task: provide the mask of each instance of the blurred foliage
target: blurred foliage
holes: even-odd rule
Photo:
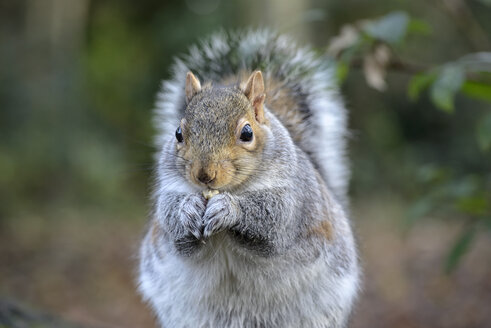
[[[341,83],[345,80],[350,68],[362,62],[363,71],[367,85],[379,91],[387,91],[386,75],[388,70],[393,69],[401,70],[411,76],[407,89],[409,97],[412,101],[417,101],[422,92],[428,89],[430,98],[435,107],[451,115],[455,109],[455,97],[459,91],[471,98],[487,102],[489,111],[474,122],[476,142],[482,153],[487,153],[491,145],[491,71],[491,52],[480,52],[467,54],[456,60],[442,64],[422,65],[404,61],[404,44],[407,34],[425,32],[432,30],[424,21],[411,18],[406,12],[396,11],[374,20],[363,20],[353,24],[344,25],[339,36],[333,38],[328,48],[329,53],[338,58],[337,77]],[[420,170],[422,178],[419,182],[424,191],[418,191],[419,196],[408,210],[409,224],[434,212],[444,210],[446,216],[458,215],[467,221],[465,226],[448,255],[445,271],[451,272],[469,248],[476,233],[481,230],[490,230],[491,216],[491,161],[486,161],[484,172],[466,172],[457,177],[450,166],[444,165],[436,167],[426,164]]]
[[[452,268],[471,243],[473,234],[489,229],[491,177],[490,172],[491,155],[490,64],[491,7],[489,1],[444,1],[402,0],[392,1],[332,0],[290,1],[286,7],[282,1],[156,0],[129,1],[103,0],[81,0],[77,2],[21,0],[0,3],[0,61],[0,188],[0,218],[16,217],[25,213],[68,207],[83,209],[94,208],[110,212],[136,211],[143,215],[149,188],[153,154],[151,111],[160,80],[170,76],[169,68],[173,57],[204,36],[220,28],[231,29],[247,27],[268,26],[311,42],[319,50],[337,58],[337,73],[350,113],[352,134],[351,149],[353,168],[352,192],[355,201],[372,193],[395,194],[412,202],[406,222],[416,223],[430,216],[466,221],[462,235],[450,253],[447,268]]]

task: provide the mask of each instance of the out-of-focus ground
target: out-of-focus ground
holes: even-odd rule
[[[105,328],[155,327],[151,312],[140,300],[135,285],[138,245],[146,221],[144,211],[117,215],[112,215],[95,210],[82,213],[67,208],[57,211],[8,218],[0,223],[0,294],[87,326]],[[405,204],[394,197],[374,197],[355,201],[352,212],[364,270],[363,292],[352,319],[351,327],[444,328],[491,327],[491,240],[488,234],[480,234],[471,250],[452,274],[446,275],[443,269],[446,256],[462,224],[457,220],[427,220],[409,229],[403,229],[399,219],[405,215]]]

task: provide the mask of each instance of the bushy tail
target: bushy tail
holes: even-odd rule
[[[332,70],[327,60],[316,55],[312,50],[297,47],[290,38],[265,30],[230,33],[219,32],[197,45],[191,47],[188,54],[176,60],[173,68],[174,78],[164,82],[158,97],[156,113],[156,122],[161,136],[174,130],[183,114],[184,106],[184,87],[186,72],[190,70],[202,80],[219,82],[228,77],[233,76],[245,71],[262,70],[266,80],[271,79],[281,82],[281,87],[293,97],[295,104],[291,110],[297,115],[283,115],[282,121],[289,130],[298,146],[310,157],[331,190],[341,203],[347,204],[347,189],[349,174],[345,159],[346,127],[346,111],[337,93],[337,89],[332,76]],[[266,107],[274,112],[274,108],[269,107],[266,99]],[[161,145],[161,140],[157,138],[157,144]]]

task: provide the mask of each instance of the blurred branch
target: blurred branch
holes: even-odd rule
[[[420,73],[426,71],[431,67],[416,63],[407,61],[400,59],[391,59],[391,61],[387,64],[386,69],[393,71],[403,73],[411,75]],[[350,68],[359,69],[363,68],[363,58],[354,58],[350,63]]]
[[[434,84],[433,91],[434,100],[441,107],[451,110],[453,106],[453,95],[467,82],[489,83],[483,80],[482,72],[490,72],[491,53],[485,52],[477,52],[464,56],[458,60],[442,64],[429,66],[401,59],[395,50],[400,48],[409,32],[414,31],[420,22],[413,19],[406,12],[396,11],[375,19],[360,21],[342,26],[340,33],[329,42],[326,53],[339,61],[337,76],[339,81],[343,80],[350,68],[362,69],[368,86],[379,91],[387,90],[386,76],[389,71],[407,74],[414,76],[427,76],[420,82],[422,86],[427,87]],[[468,8],[465,9],[469,12],[463,22],[475,22]],[[455,6],[460,4],[459,0],[447,0]],[[475,86],[473,91],[475,95],[478,87],[482,90],[482,86]],[[487,38],[483,37],[483,42],[487,42]]]
[[[452,20],[456,22],[458,28],[474,51],[491,50],[491,42],[487,33],[476,18],[469,6],[465,0],[442,0],[435,3],[451,16]]]
[[[431,66],[409,61],[404,59],[398,58],[392,58],[385,67],[389,71],[410,75],[413,75],[425,72],[427,72],[438,65]],[[363,69],[363,65],[364,63],[362,58],[354,58],[350,63],[350,68],[357,69]],[[476,72],[466,72],[466,80],[478,82],[482,80],[480,75]]]

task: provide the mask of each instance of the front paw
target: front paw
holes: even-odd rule
[[[181,202],[181,206],[179,216],[180,222],[184,229],[185,233],[189,233],[197,239],[202,238],[202,231],[203,219],[202,219],[206,209],[206,200],[200,195],[190,194]]]
[[[238,207],[232,197],[226,193],[221,193],[216,195],[209,200],[203,219],[204,223],[203,237],[208,238],[213,234],[231,227],[236,223]]]

